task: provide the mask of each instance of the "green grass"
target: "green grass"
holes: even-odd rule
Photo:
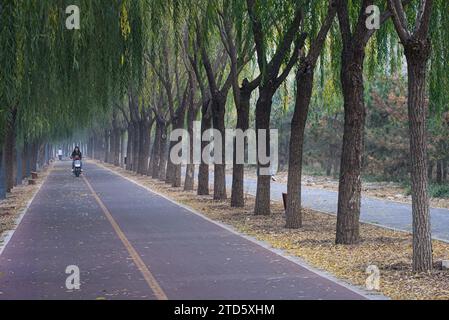
[[[449,197],[449,184],[430,184],[429,187],[429,195],[433,198],[441,198],[448,199]],[[405,186],[406,190],[406,193],[408,196],[411,195],[411,187],[412,186],[409,185]]]
[[[432,184],[429,189],[430,195],[435,198],[449,198],[449,184],[439,184],[441,185],[436,184]]]

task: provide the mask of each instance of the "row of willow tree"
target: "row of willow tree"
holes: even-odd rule
[[[361,177],[366,107],[365,79],[380,72],[391,77],[405,75],[408,80],[408,108],[413,209],[413,270],[423,271],[432,269],[432,249],[428,194],[426,128],[428,110],[442,114],[448,107],[448,71],[449,51],[445,45],[449,41],[448,0],[181,0],[112,0],[108,2],[91,0],[59,0],[37,1],[5,0],[0,3],[0,64],[1,184],[8,192],[28,170],[19,170],[18,158],[33,166],[59,143],[73,137],[84,141],[88,155],[167,182],[176,187],[182,187],[182,167],[172,163],[167,154],[177,142],[169,142],[170,131],[185,127],[192,133],[194,120],[201,120],[201,133],[211,128],[219,130],[224,138],[225,126],[232,117],[237,129],[269,129],[273,110],[281,107],[282,94],[291,83],[294,88],[293,114],[291,118],[286,228],[302,228],[301,182],[304,133],[312,97],[329,81],[333,84],[327,95],[341,97],[344,109],[344,126],[341,159],[336,238],[336,244],[355,244],[360,241],[359,223],[361,200]],[[270,176],[258,175],[254,214],[270,215]],[[234,163],[230,206],[244,206],[244,166]],[[227,198],[225,164],[215,164],[213,172],[213,198],[219,201]],[[74,4],[80,7],[81,30],[67,30],[65,7]],[[198,169],[197,194],[209,195],[209,166],[203,162]],[[184,183],[184,190],[194,189],[195,165],[187,165]],[[378,5],[381,29],[368,28],[372,18],[371,5]],[[257,140],[257,147],[270,145],[269,136]],[[259,169],[267,165],[259,163]]]

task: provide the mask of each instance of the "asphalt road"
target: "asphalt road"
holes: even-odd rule
[[[312,271],[210,221],[107,170],[86,162],[84,178],[75,178],[70,173],[70,162],[58,163],[35,198],[17,229],[0,257],[0,299],[213,299],[366,299],[364,295],[321,274]],[[72,274],[66,274],[67,266],[76,266],[80,272],[80,289],[66,289],[66,279]]]
[[[360,221],[375,224],[385,227],[411,232],[412,230],[412,208],[411,204],[397,202],[379,199],[372,197],[363,196],[362,199]],[[316,188],[302,186],[302,203],[303,207],[331,214],[337,214],[338,192]],[[449,209],[435,208],[430,209],[432,229],[432,237],[449,243]],[[282,193],[287,192],[287,185],[276,182],[271,182],[271,199],[282,201]],[[257,180],[250,178],[245,178],[244,188],[244,192],[255,196],[257,188]],[[232,187],[232,175],[226,175],[226,183],[229,191]],[[209,176],[211,185],[213,185],[213,171]]]

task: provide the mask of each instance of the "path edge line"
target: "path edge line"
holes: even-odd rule
[[[0,238],[0,256],[1,256],[18,228],[23,219],[28,212],[31,205],[41,190],[51,173],[54,169],[54,162],[47,167],[48,173],[38,186],[38,187],[34,192],[32,196],[24,208],[20,209],[18,217],[14,221],[13,229],[4,231],[2,236]]]

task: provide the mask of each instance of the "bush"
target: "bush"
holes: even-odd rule
[[[436,198],[449,198],[449,184],[432,184],[431,186],[430,184],[429,192],[430,196]]]
[[[429,193],[430,197],[435,198],[449,198],[449,184],[430,184],[429,187]],[[409,197],[411,194],[411,189],[410,185],[408,185],[404,188],[406,189],[406,193]]]

